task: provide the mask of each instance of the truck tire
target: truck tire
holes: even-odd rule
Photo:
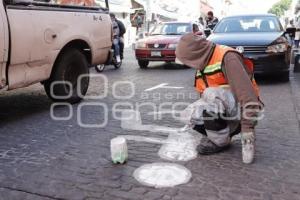
[[[141,69],[146,69],[148,67],[149,63],[149,61],[145,60],[138,60],[138,65],[139,65]]]
[[[56,102],[67,102],[72,104],[77,103],[82,100],[83,97],[86,93],[88,89],[89,83],[89,76],[85,76],[79,80],[80,76],[89,74],[89,66],[86,58],[82,52],[77,49],[71,48],[66,50],[60,55],[55,63],[52,73],[50,78],[44,85],[45,90],[49,98]],[[80,83],[80,88],[81,94],[79,93],[77,87]]]

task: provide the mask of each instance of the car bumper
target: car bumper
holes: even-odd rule
[[[262,54],[244,54],[245,57],[249,58],[253,61],[254,65],[254,72],[257,74],[273,74],[281,72],[289,71],[290,65],[290,60],[289,56],[291,56],[286,52],[287,53],[269,54],[264,53]]]
[[[175,50],[157,50],[140,49],[136,49],[135,52],[136,58],[139,60],[156,61],[163,61],[174,62],[176,58],[175,54]],[[161,54],[161,56],[151,56],[151,52],[153,51],[156,52],[160,52]]]

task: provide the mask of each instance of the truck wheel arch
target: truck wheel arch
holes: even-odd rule
[[[91,65],[92,61],[92,51],[90,45],[85,41],[80,39],[76,39],[69,42],[62,48],[61,49],[55,59],[52,66],[50,76],[49,74],[49,79],[40,82],[44,85],[50,78],[51,78],[56,69],[57,63],[60,58],[65,52],[70,50],[71,49],[77,49],[81,51],[84,54],[89,65]]]
[[[69,49],[77,49],[83,52],[89,64],[93,63],[92,62],[92,51],[90,45],[85,41],[80,39],[76,39],[69,42],[61,49],[57,57],[56,56],[56,60],[66,51]],[[55,62],[54,65],[53,67],[55,67]]]
[[[76,39],[69,42],[62,48],[61,49],[56,57],[54,62],[52,66],[51,72],[49,78],[49,79],[43,81],[40,83],[44,85],[52,76],[56,69],[57,63],[61,56],[65,54],[65,52],[66,52],[73,49],[77,49],[81,51],[84,54],[89,65],[91,65],[92,61],[92,50],[89,44],[85,41],[80,39]]]

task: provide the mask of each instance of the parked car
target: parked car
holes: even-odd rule
[[[198,35],[202,33],[197,31],[199,31],[198,25],[194,23],[186,22],[168,22],[156,25],[146,38],[141,39],[136,42],[135,47],[135,52],[136,58],[141,69],[142,68],[147,68],[150,61],[157,61],[174,62],[176,58],[175,53],[176,47],[182,35],[192,32],[197,32]]]
[[[287,81],[289,80],[290,59],[291,51],[291,45],[289,42],[289,34],[285,32],[279,20],[275,15],[266,14],[264,15],[246,15],[225,17],[218,23],[208,38],[211,41],[215,43],[232,47],[243,53],[245,57],[250,58],[254,64],[254,69],[256,74],[272,74],[279,75],[280,79]]]
[[[5,90],[11,90],[28,86],[40,82],[44,85],[45,91],[50,98],[55,101],[64,101],[72,103],[78,102],[86,94],[89,84],[89,67],[93,65],[106,63],[112,44],[112,26],[109,14],[107,8],[50,4],[30,1],[26,0],[3,0],[0,4],[0,89]],[[79,81],[79,77],[83,75],[87,75]]]

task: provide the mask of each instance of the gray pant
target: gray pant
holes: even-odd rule
[[[235,99],[232,93],[229,88],[224,88],[217,87],[213,88],[209,88],[205,90],[200,99],[196,102],[190,105],[182,114],[185,118],[185,123],[201,126],[203,126],[205,130],[205,134],[212,142],[221,147],[229,144],[232,133],[236,132],[240,126],[240,122],[238,114],[238,107]]]

